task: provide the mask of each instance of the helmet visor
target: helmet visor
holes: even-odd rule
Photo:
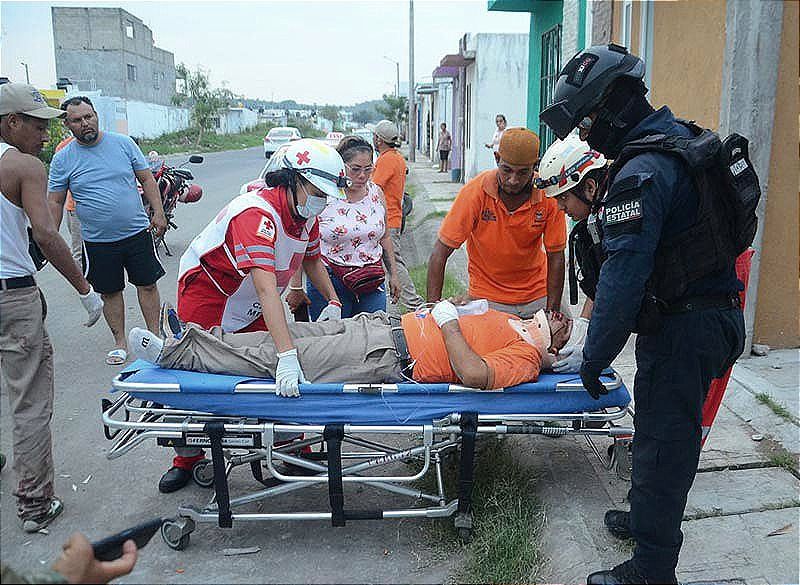
[[[337,176],[320,169],[312,168],[307,168],[303,169],[297,169],[297,173],[301,174],[313,184],[327,195],[339,199],[345,199],[346,197],[344,190],[352,185],[351,179],[344,175]]]
[[[540,118],[556,135],[559,139],[564,140],[577,125],[577,117],[569,108],[567,104],[567,100],[562,100],[552,104],[543,110],[540,114]]]

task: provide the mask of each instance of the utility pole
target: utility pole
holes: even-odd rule
[[[383,58],[395,64],[396,66],[396,78],[395,93],[395,97],[399,98],[400,94],[400,65],[399,61],[397,61],[385,55],[384,54]]]
[[[413,0],[409,0],[409,76],[408,99],[408,119],[409,129],[408,133],[409,149],[409,162],[415,162],[416,142],[416,119],[415,96],[414,71],[414,15]]]
[[[30,84],[29,75],[29,68],[27,63],[21,62],[20,64],[24,66],[25,67],[26,77],[26,83],[29,84]]]

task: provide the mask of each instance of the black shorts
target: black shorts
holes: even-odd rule
[[[157,256],[151,232],[146,229],[134,235],[115,242],[92,242],[84,241],[86,268],[85,276],[98,293],[110,294],[121,291],[125,288],[125,270],[131,284],[138,286],[148,286],[155,283],[166,273]]]
[[[440,160],[445,161],[447,161],[449,157],[450,151],[448,150],[440,150],[439,152],[440,156]]]

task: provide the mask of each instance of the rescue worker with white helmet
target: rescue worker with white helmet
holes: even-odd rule
[[[577,304],[578,274],[586,275],[589,271],[579,269],[587,262],[600,261],[593,256],[602,253],[599,245],[595,227],[596,213],[605,188],[607,169],[605,157],[579,138],[574,132],[563,140],[556,140],[548,149],[542,158],[539,168],[539,177],[535,180],[537,188],[542,189],[547,197],[555,198],[560,209],[577,223],[570,234],[569,243],[570,256],[569,265],[570,303]],[[572,333],[568,345],[559,351],[553,370],[559,373],[578,373],[582,359],[582,352],[593,306],[595,284],[582,277],[579,284],[587,297],[579,318],[574,320]]]
[[[276,393],[283,396],[299,396],[299,383],[306,382],[294,342],[290,334],[281,296],[293,273],[301,266],[316,287],[328,301],[317,321],[341,319],[341,305],[320,256],[320,238],[317,217],[325,208],[327,197],[345,199],[344,188],[348,184],[343,161],[336,150],[317,140],[301,139],[290,143],[273,154],[275,165],[264,176],[265,187],[239,195],[226,205],[192,241],[180,260],[178,291],[178,314],[180,321],[196,323],[215,334],[269,330],[277,348]],[[159,489],[163,494],[185,487],[190,479],[193,466],[203,459],[203,451],[197,448],[177,447],[173,467],[161,478]],[[130,337],[131,346],[148,343],[135,329]]]

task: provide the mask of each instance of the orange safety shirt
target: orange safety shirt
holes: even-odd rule
[[[538,349],[524,340],[509,324],[509,320],[518,320],[518,317],[490,309],[482,315],[469,315],[460,317],[458,321],[462,334],[470,348],[484,360],[489,370],[489,388],[500,388],[537,380],[541,367],[541,356]],[[402,316],[401,321],[411,357],[414,361],[413,380],[432,383],[458,383],[459,379],[451,366],[443,336],[431,314],[408,313]]]
[[[546,198],[541,190],[534,189],[531,198],[511,213],[500,198],[496,169],[483,172],[464,185],[440,227],[438,237],[448,247],[459,248],[465,240],[468,257],[469,295],[474,298],[483,298],[503,304],[523,304],[547,296],[547,259],[545,251],[551,253],[563,251],[566,245],[566,223],[564,213],[559,210],[555,198]]]
[[[376,162],[372,177],[372,181],[381,187],[385,195],[386,207],[387,227],[400,229],[402,221],[402,199],[404,191],[406,178],[406,164],[402,154],[397,150],[392,148],[380,154]]]

